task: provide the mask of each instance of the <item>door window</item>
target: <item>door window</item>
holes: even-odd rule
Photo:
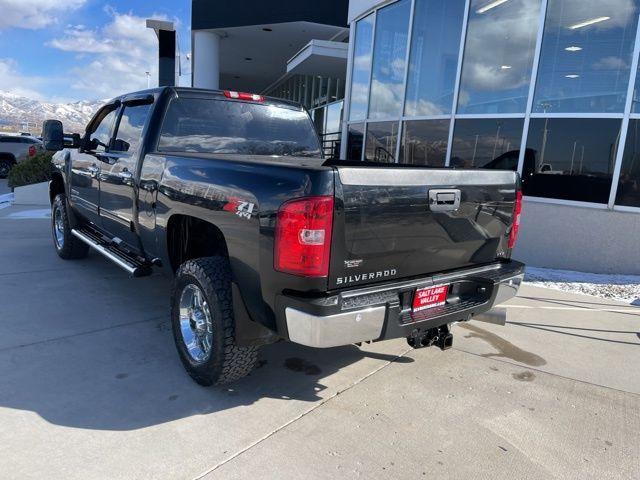
[[[89,144],[88,149],[92,151],[103,152],[109,148],[109,144],[111,137],[111,133],[113,129],[113,125],[117,115],[117,110],[111,110],[106,113],[93,132],[89,135]]]
[[[142,135],[145,124],[151,108],[151,104],[143,104],[145,105],[126,106],[119,123],[112,151],[125,152],[134,155],[138,153],[142,139]]]

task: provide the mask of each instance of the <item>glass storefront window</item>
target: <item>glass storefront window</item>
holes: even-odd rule
[[[522,174],[524,195],[606,204],[609,198],[615,161],[621,126],[621,119],[551,119],[535,118],[531,120],[527,149],[533,153],[525,163]]]
[[[424,166],[441,167],[445,165],[446,159],[450,121],[448,120],[426,120],[422,121],[409,121],[404,123],[403,130],[400,154],[399,163]]]
[[[364,136],[364,123],[354,124],[349,125],[348,131],[347,150],[346,159],[353,161],[361,161],[362,159]]]
[[[621,172],[616,199],[616,205],[635,207],[640,207],[640,120],[630,119]]]
[[[356,23],[355,33],[353,65],[351,87],[350,113],[348,117],[352,120],[360,120],[366,117],[367,106],[369,99],[369,83],[371,70],[372,56],[373,36],[374,14],[370,14]]]
[[[534,106],[534,111],[542,113],[623,112],[628,84],[638,16],[639,0],[550,0],[545,26]]]
[[[370,101],[369,118],[376,119],[392,118],[400,116],[403,103],[406,54],[411,2],[410,0],[401,0],[379,10],[377,14],[374,47]]]
[[[365,160],[380,163],[395,163],[396,149],[398,138],[398,122],[378,122],[367,124],[365,148]]]
[[[453,94],[457,70],[461,32],[464,14],[465,0],[416,0],[410,54],[405,116],[419,116],[451,114]]]
[[[326,110],[323,106],[322,108],[318,108],[312,111],[312,116],[313,120],[316,130],[319,135],[323,135],[325,132],[325,110]]]
[[[450,165],[457,168],[479,168],[517,170],[524,123],[524,119],[515,119],[461,119],[456,121],[455,126]]]
[[[332,134],[339,133],[341,129],[341,125],[342,113],[343,102],[338,102],[330,104],[326,108],[326,120],[325,133]]]
[[[538,30],[541,0],[472,0],[470,9],[458,105],[458,114],[524,113],[526,108]]]

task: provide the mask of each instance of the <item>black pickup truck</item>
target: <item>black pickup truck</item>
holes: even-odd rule
[[[180,88],[162,88],[125,95],[108,103],[95,114],[83,134],[65,135],[60,121],[45,121],[43,133],[45,148],[54,151],[54,174],[50,186],[53,243],[61,259],[82,259],[91,247],[136,277],[149,276],[157,267],[173,277],[171,318],[176,347],[187,372],[201,385],[234,381],[252,371],[260,346],[282,339],[313,347],[329,347],[404,337],[415,347],[436,345],[445,350],[453,344],[449,324],[478,317],[516,294],[523,277],[523,265],[510,259],[517,234],[521,204],[519,175],[511,171],[429,168],[324,159],[309,113],[298,105],[253,94]]]

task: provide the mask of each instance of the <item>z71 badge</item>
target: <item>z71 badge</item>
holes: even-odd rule
[[[255,208],[255,204],[250,202],[246,202],[238,199],[230,199],[226,205],[222,208],[226,211],[232,212],[241,218],[250,219],[253,213]]]

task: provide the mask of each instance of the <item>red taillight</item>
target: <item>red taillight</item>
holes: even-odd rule
[[[36,147],[33,145],[31,145],[28,150],[28,156],[31,157],[35,156],[37,152],[36,151]]]
[[[255,94],[239,92],[231,91],[227,91],[223,91],[224,95],[228,98],[249,101],[259,102],[263,102],[266,100],[263,96]]]
[[[275,233],[274,264],[275,269],[282,272],[308,277],[328,277],[332,230],[334,201],[332,196],[302,198],[283,203],[278,212]]]
[[[521,219],[522,207],[522,202],[523,196],[521,191],[517,191],[516,196],[516,200],[514,208],[513,225],[510,234],[508,245],[508,249],[513,249],[516,243]]]

